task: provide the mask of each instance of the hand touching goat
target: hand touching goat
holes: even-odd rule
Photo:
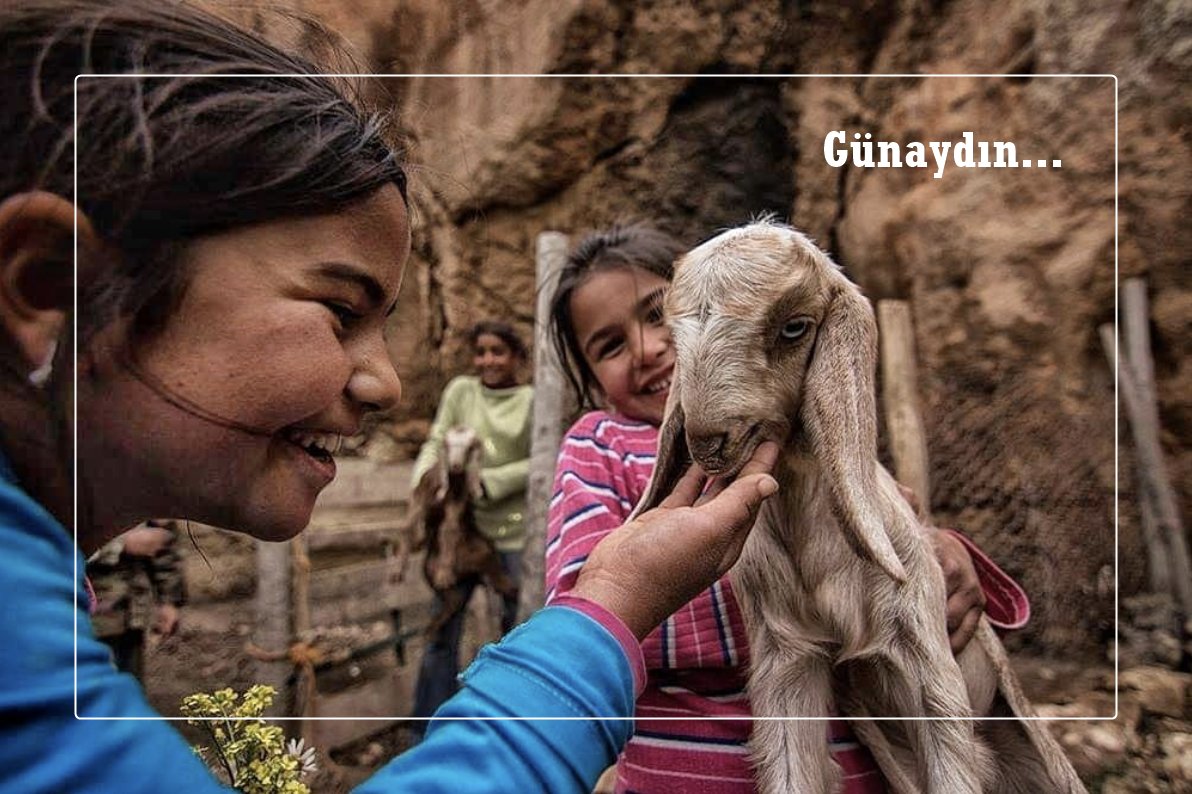
[[[765,505],[732,575],[750,633],[752,656],[749,690],[756,721],[750,744],[762,791],[813,794],[838,790],[840,773],[825,749],[822,721],[769,719],[773,717],[829,717],[834,703],[853,721],[896,791],[958,794],[988,791],[1080,791],[1084,789],[1045,730],[994,727],[985,737],[1017,767],[997,769],[972,717],[997,705],[1013,716],[1026,708],[994,636],[985,621],[966,656],[967,681],[947,642],[943,577],[928,542],[890,474],[877,461],[873,380],[877,333],[870,305],[821,250],[792,228],[761,222],[718,236],[681,258],[665,304],[678,357],[653,480],[639,512],[669,491],[691,457],[707,472],[731,479],[761,441],[774,440],[784,447],[775,470],[781,494]],[[929,718],[875,723],[869,717]]]

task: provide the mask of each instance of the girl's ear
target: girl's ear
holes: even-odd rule
[[[65,312],[72,306],[75,286],[74,241],[76,218],[73,203],[53,193],[42,191],[32,191],[9,196],[0,203],[0,323],[33,368],[41,365],[45,350],[56,334]],[[85,273],[94,269],[89,265],[100,247],[90,222],[81,213],[78,217],[80,270]]]

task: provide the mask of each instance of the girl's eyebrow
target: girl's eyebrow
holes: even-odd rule
[[[316,267],[316,274],[329,279],[350,283],[362,289],[372,308],[382,305],[385,301],[385,291],[377,279],[365,270],[354,264],[339,262],[321,262]],[[396,304],[388,310],[392,312]]]
[[[645,296],[638,302],[637,307],[638,312],[642,313],[651,308],[662,300],[666,292],[667,286],[662,286]]]

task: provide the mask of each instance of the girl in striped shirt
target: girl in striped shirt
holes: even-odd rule
[[[590,551],[606,534],[623,525],[649,482],[675,358],[661,308],[675,259],[686,249],[674,238],[647,225],[620,225],[586,236],[568,257],[550,307],[553,342],[582,407],[604,406],[581,417],[566,434],[559,453],[547,531],[546,562],[547,603],[571,590]],[[727,576],[671,616],[642,643],[649,681],[636,703],[635,732],[616,764],[616,792],[744,794],[755,789],[745,750],[752,718],[745,689],[749,652],[743,621]],[[948,582],[948,623],[954,650],[964,648],[985,608],[996,625],[1019,628],[1030,613],[1022,589],[959,535],[945,530],[930,530]],[[830,721],[825,739],[840,766],[846,794],[885,792],[885,781],[868,751],[857,743],[845,721]]]

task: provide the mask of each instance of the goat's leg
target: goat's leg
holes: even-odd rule
[[[829,753],[824,720],[762,719],[758,718],[809,717],[826,717],[832,712],[831,669],[827,659],[817,654],[792,655],[777,647],[766,632],[753,632],[767,636],[751,638],[752,670],[750,676],[749,689],[754,721],[749,745],[759,791],[765,794],[786,794],[790,792],[813,794],[831,794],[840,790],[840,769]]]
[[[425,629],[425,637],[434,638],[438,633],[457,613],[466,607],[466,599],[460,587],[454,586],[442,591],[437,591],[441,602],[441,608]]]
[[[868,669],[867,674],[851,676],[850,686],[852,699],[866,703],[865,716],[901,716],[926,718],[907,720],[902,726],[916,762],[918,775],[925,794],[980,794],[991,777],[992,765],[987,748],[976,736],[964,682],[958,666],[949,653],[943,656],[895,642],[886,658],[857,663],[855,669]]]

